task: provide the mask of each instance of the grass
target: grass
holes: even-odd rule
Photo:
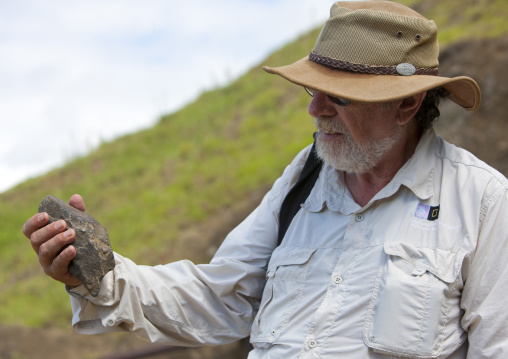
[[[202,221],[261,187],[265,187],[273,182],[299,150],[312,141],[313,124],[305,111],[309,95],[280,78],[266,74],[258,66],[226,87],[204,93],[193,103],[174,113],[165,116],[152,128],[105,143],[93,152],[45,175],[25,182],[0,196],[0,246],[2,253],[0,284],[0,322],[8,324],[28,325],[39,327],[68,325],[70,318],[70,305],[62,285],[47,278],[39,267],[28,240],[20,232],[25,220],[37,211],[38,204],[46,194],[52,194],[66,200],[74,193],[80,193],[84,197],[88,212],[100,221],[107,229],[114,249],[139,263],[155,264],[164,257],[164,251],[171,251],[186,227]],[[267,64],[278,65],[303,57],[312,46],[317,33],[313,32],[265,60]],[[146,255],[155,252],[157,256]]]
[[[165,116],[153,127],[103,144],[94,151],[44,175],[27,181],[0,196],[0,304],[0,323],[39,327],[52,326],[68,326],[70,319],[70,305],[62,285],[47,278],[42,272],[28,241],[21,233],[21,227],[25,220],[37,211],[38,204],[46,194],[52,194],[66,200],[74,193],[82,193],[87,205],[87,211],[107,227],[113,249],[141,264],[156,264],[169,258],[179,258],[177,243],[184,229],[207,219],[256,190],[270,185],[299,150],[312,141],[313,124],[305,110],[309,99],[303,90],[276,76],[268,75],[257,66],[227,86],[203,93],[197,100],[174,113]],[[503,0],[449,0],[445,1],[428,0],[424,2],[405,1],[426,8],[426,17],[435,19],[440,29],[440,40],[443,45],[485,36],[490,37],[508,33],[508,26],[504,19],[508,13],[508,3]],[[308,54],[318,34],[317,29],[272,54],[263,64],[274,66],[290,63]]]
[[[508,32],[508,23],[505,18],[508,14],[508,2],[505,0],[429,0],[421,1],[411,0],[399,1],[418,10],[422,9],[424,14],[427,18],[435,21],[439,28],[438,36],[441,47],[445,47],[450,44],[462,41],[468,41],[496,37],[504,35]]]

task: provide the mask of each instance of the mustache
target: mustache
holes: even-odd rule
[[[316,127],[319,132],[325,131],[330,132],[334,132],[341,133],[346,135],[350,135],[349,131],[345,125],[340,121],[339,121],[332,119],[332,117],[323,116],[314,119],[314,123]]]

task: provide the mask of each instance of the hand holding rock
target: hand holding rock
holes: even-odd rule
[[[48,213],[49,217],[48,225],[63,220],[67,223],[67,228],[75,230],[75,239],[72,244],[76,251],[76,255],[68,267],[69,272],[79,279],[84,286],[88,289],[92,296],[96,296],[99,292],[100,288],[100,283],[105,274],[114,268],[115,265],[113,253],[106,230],[97,220],[88,214],[73,207],[55,196],[46,196],[41,203],[39,207],[39,213],[44,212]]]

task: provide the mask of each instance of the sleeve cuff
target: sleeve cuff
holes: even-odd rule
[[[74,287],[67,285],[65,285],[65,288],[68,294],[73,296],[77,295],[81,297],[85,297],[86,295],[90,294],[89,292],[83,284],[80,285],[75,287]]]

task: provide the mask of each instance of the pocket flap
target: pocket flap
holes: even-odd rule
[[[454,283],[460,272],[463,260],[468,252],[460,251],[456,253],[445,249],[435,248],[424,248],[418,247],[405,243],[384,243],[384,250],[386,254],[400,257],[414,265],[417,270],[424,270],[431,273],[446,283]]]
[[[283,265],[299,265],[307,263],[310,259],[312,255],[315,251],[315,249],[303,247],[283,246],[278,246],[272,254],[268,267],[269,270],[275,267]]]

